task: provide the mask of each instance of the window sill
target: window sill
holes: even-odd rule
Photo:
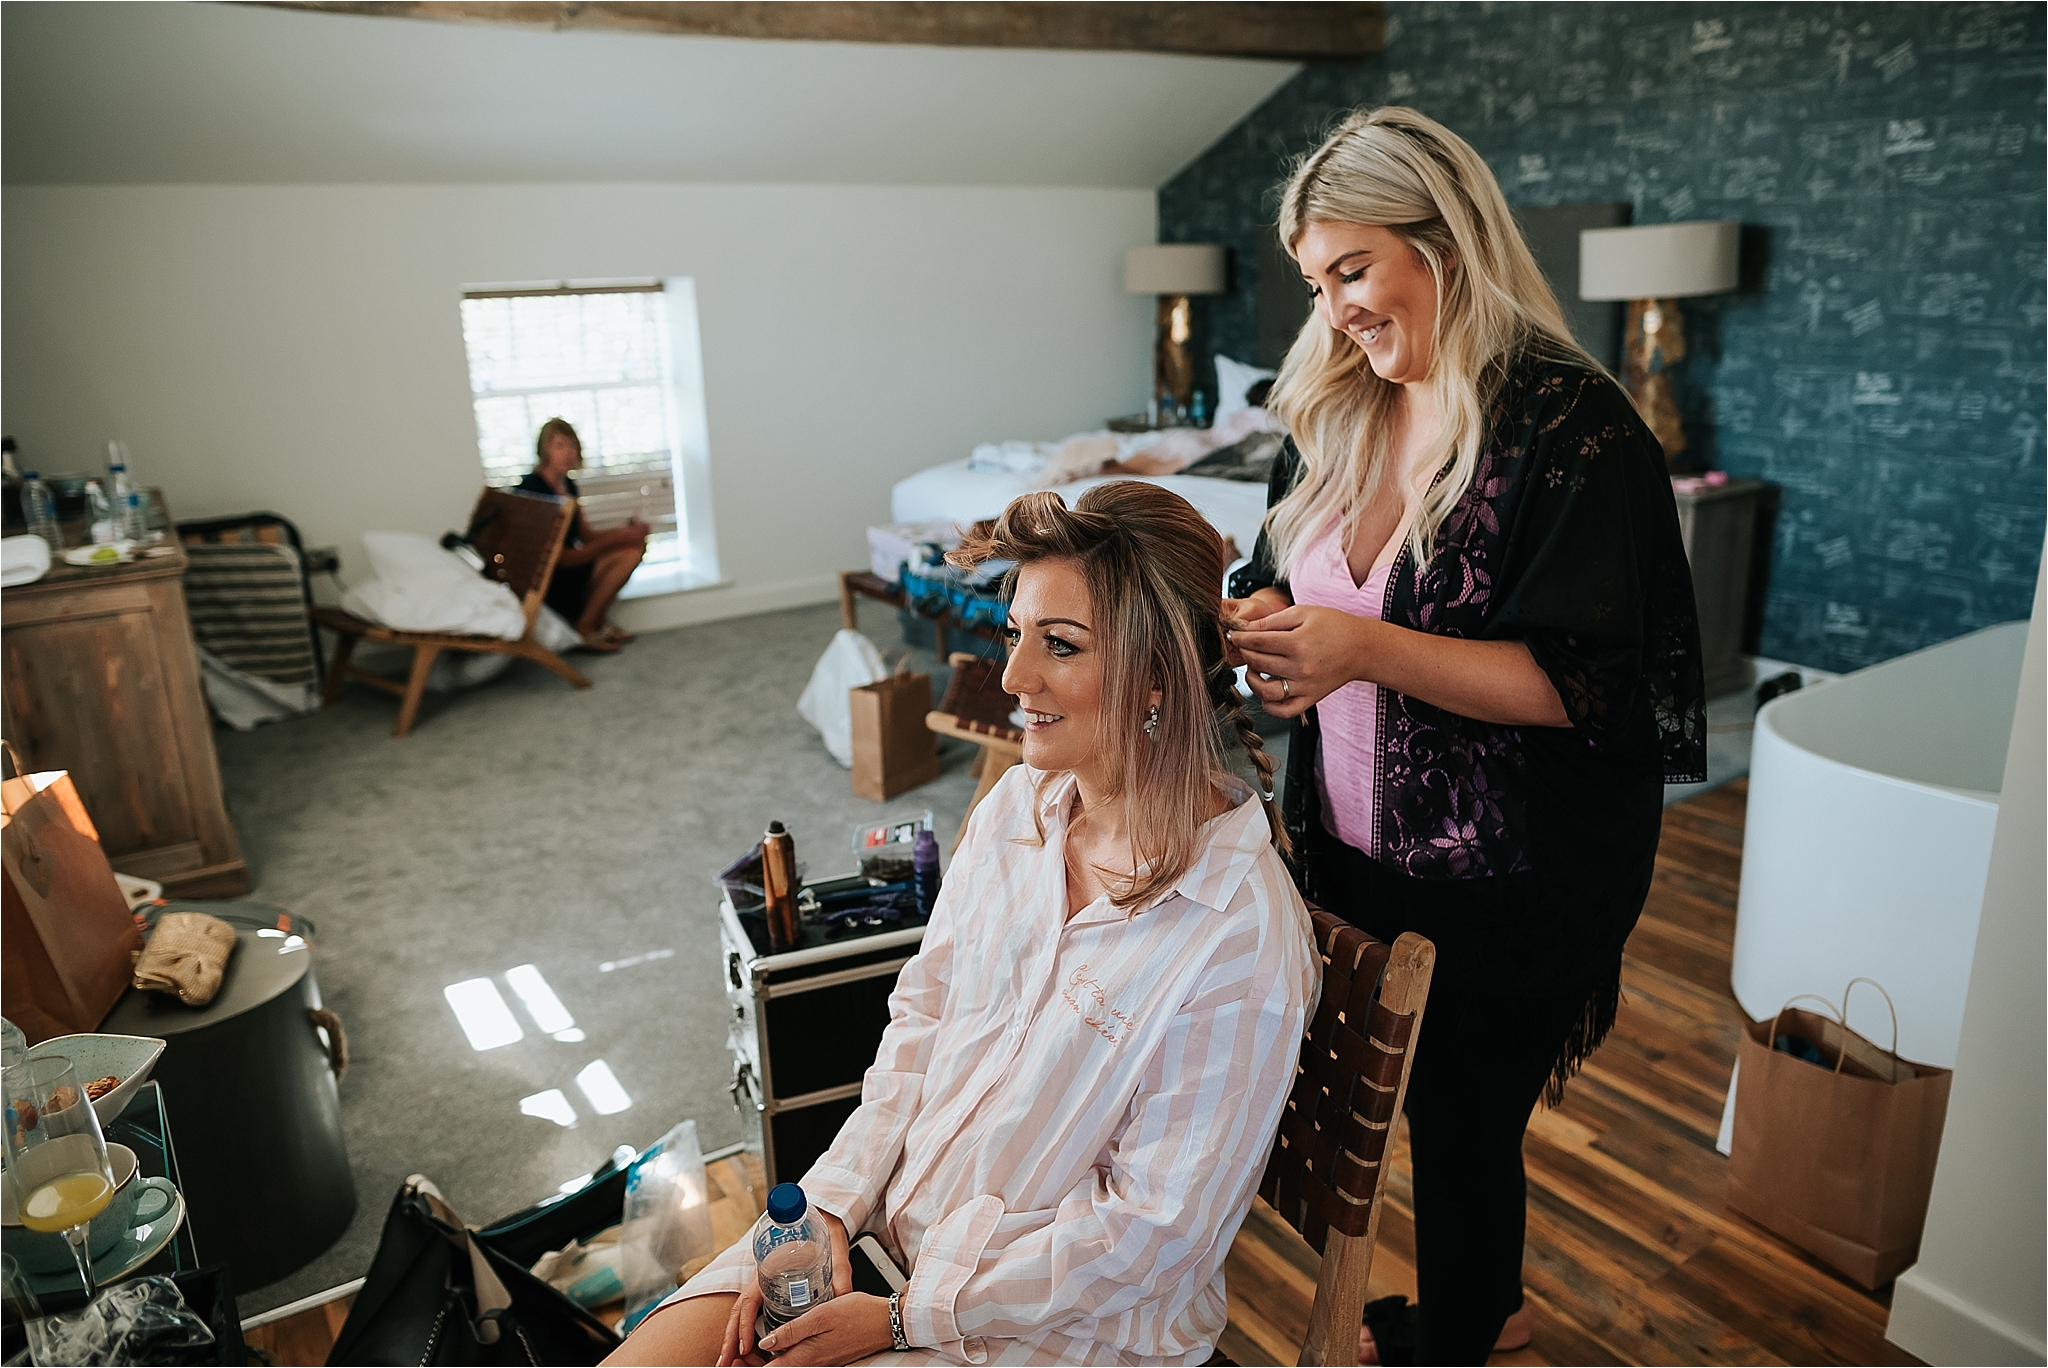
[[[714,570],[703,570],[679,561],[639,567],[620,592],[618,598],[624,601],[723,587],[729,584]]]

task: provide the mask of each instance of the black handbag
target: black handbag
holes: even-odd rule
[[[527,1271],[527,1264],[549,1249],[617,1223],[622,1212],[624,1169],[612,1176],[610,1165],[574,1196],[522,1213],[483,1231],[468,1229],[430,1181],[416,1174],[401,1187],[390,1210],[375,1258],[327,1361],[333,1365],[595,1365],[620,1345],[622,1339],[591,1314]],[[570,1231],[551,1245],[558,1228]]]

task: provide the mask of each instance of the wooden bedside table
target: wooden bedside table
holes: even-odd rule
[[[1712,698],[1749,687],[1753,671],[1742,651],[1754,543],[1763,497],[1775,487],[1755,479],[1729,479],[1725,483],[1688,488],[1674,487],[1682,538],[1692,572],[1700,630],[1707,697]]]

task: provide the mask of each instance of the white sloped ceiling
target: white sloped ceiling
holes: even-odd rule
[[[464,25],[195,3],[0,4],[1,176],[14,184],[652,182],[1156,187],[1222,135],[1298,69],[1293,63],[1152,55],[786,42]]]

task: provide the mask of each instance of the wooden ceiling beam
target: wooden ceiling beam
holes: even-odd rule
[[[1212,0],[1208,3],[1118,3],[952,0],[878,0],[872,3],[810,3],[805,0],[673,3],[617,0],[254,0],[266,7],[383,17],[565,29],[626,31],[739,38],[971,47],[1125,51],[1306,61],[1355,61],[1384,48],[1385,20],[1383,3]]]

